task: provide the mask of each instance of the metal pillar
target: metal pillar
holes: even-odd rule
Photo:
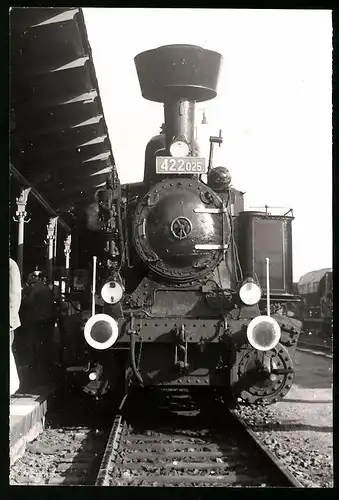
[[[70,262],[71,244],[71,235],[69,234],[66,238],[64,242],[64,253],[66,257],[65,268],[67,270],[68,270],[70,266]]]
[[[48,247],[47,268],[47,272],[48,278],[50,283],[54,286],[53,270],[54,256],[54,244],[58,217],[51,217],[47,226],[47,243]]]
[[[65,289],[62,293],[68,293],[69,291],[69,271],[70,263],[71,243],[71,234],[69,234],[64,241],[64,245],[65,263],[65,274],[66,280],[65,285]]]
[[[58,229],[58,224],[56,224],[55,228],[54,241],[53,256],[54,262],[54,266],[56,262],[57,249],[57,245]]]
[[[32,219],[24,220],[27,214],[26,210],[26,206],[29,193],[30,193],[31,189],[29,186],[28,188],[22,189],[19,197],[16,198],[17,208],[16,215],[18,219],[13,218],[15,222],[18,222],[18,235],[17,258],[17,263],[22,277],[23,271],[23,260],[24,238],[24,224],[29,222]]]

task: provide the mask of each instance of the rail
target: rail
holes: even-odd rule
[[[235,410],[230,409],[229,412],[233,419],[235,424],[241,428],[248,436],[256,446],[259,451],[262,452],[263,457],[270,468],[275,469],[276,473],[281,476],[281,478],[283,485],[298,488],[303,488],[303,486],[288,469],[274,454],[268,447],[261,442],[254,432],[240,416],[236,414]]]
[[[268,487],[277,486],[282,487],[303,488],[302,484],[297,480],[287,468],[260,440],[244,421],[237,415],[236,411],[228,409],[223,404],[223,411],[218,410],[215,415],[223,414],[221,430],[217,431],[213,428],[206,429],[195,425],[200,417],[180,417],[188,420],[184,428],[179,428],[175,418],[166,428],[166,419],[152,420],[146,418],[143,424],[143,414],[139,412],[135,427],[127,415],[120,413],[115,417],[95,483],[96,486],[155,486],[170,485],[183,486],[200,485],[237,487],[241,486],[258,487]],[[191,412],[191,408],[182,396],[176,406],[178,414]],[[205,408],[205,415],[213,416],[213,409]],[[202,425],[206,427],[206,421],[202,419]],[[173,407],[170,413],[173,418]],[[195,423],[190,418],[196,418]]]
[[[102,460],[100,466],[99,472],[94,486],[109,486],[109,480],[108,473],[109,469],[112,465],[114,463],[119,445],[119,438],[122,432],[123,428],[123,424],[122,415],[118,414],[115,418],[113,424],[107,443]]]

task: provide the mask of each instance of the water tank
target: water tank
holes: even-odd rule
[[[284,294],[293,293],[292,262],[292,223],[293,217],[269,215],[263,212],[245,211],[239,214],[238,221],[238,249],[239,257],[244,277],[253,277],[256,275],[260,283],[261,288],[266,292],[266,257],[270,258],[270,291],[274,294]]]

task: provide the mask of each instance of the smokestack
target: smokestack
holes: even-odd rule
[[[200,46],[178,44],[164,46],[141,53],[134,58],[142,95],[147,100],[164,103],[166,144],[167,148],[175,136],[183,135],[187,141],[192,142],[194,138],[195,104],[215,98],[217,94],[216,90],[221,66],[222,57],[219,53],[201,48]]]

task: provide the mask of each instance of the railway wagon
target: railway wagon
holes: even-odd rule
[[[308,333],[314,333],[326,338],[331,338],[333,329],[332,325],[333,317],[333,272],[331,268],[324,268],[319,270],[309,272],[301,277],[297,285],[297,291],[303,300],[298,309],[299,317],[303,322],[303,330]]]

